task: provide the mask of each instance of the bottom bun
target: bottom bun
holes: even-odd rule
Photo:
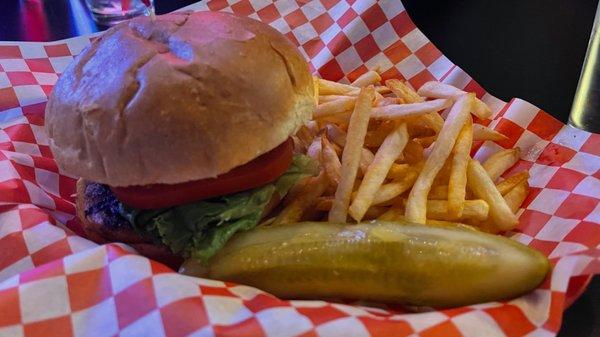
[[[124,243],[132,247],[140,254],[157,261],[177,270],[182,263],[184,259],[180,256],[173,254],[168,247],[161,244],[156,244],[147,240],[138,233],[129,222],[118,213],[118,201],[106,185],[90,182],[79,179],[77,183],[77,198],[76,202],[77,214],[82,223],[82,227],[88,239],[99,244],[118,242]]]

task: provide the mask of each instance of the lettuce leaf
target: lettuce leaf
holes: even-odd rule
[[[261,187],[233,194],[159,210],[143,210],[131,208],[121,204],[120,212],[141,234],[157,243],[162,243],[169,247],[174,253],[203,262],[207,261],[211,257],[238,231],[244,231],[254,228],[259,222],[267,205],[276,192],[282,199],[289,190],[299,179],[316,173],[316,165],[310,158],[302,155],[295,155],[292,164],[284,174],[275,181]]]

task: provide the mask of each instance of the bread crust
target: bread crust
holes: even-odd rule
[[[251,19],[218,12],[198,12],[194,13],[177,13],[158,16],[155,22],[146,17],[139,17],[113,27],[80,54],[59,78],[46,107],[46,128],[51,149],[62,172],[88,180],[114,186],[144,185],[157,183],[172,184],[217,176],[248,162],[282,143],[311,117],[314,106],[312,78],[306,62],[295,46],[277,31],[267,25]]]

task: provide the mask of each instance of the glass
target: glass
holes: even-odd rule
[[[86,0],[87,6],[92,13],[93,18],[97,23],[105,25],[113,25],[128,19],[141,15],[149,15],[152,10],[153,12],[153,0]]]

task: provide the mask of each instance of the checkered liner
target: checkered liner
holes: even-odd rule
[[[190,6],[194,10],[224,10],[258,19],[275,27],[298,45],[316,73],[328,79],[350,81],[368,69],[379,68],[385,78],[405,78],[416,88],[426,81],[435,79],[475,92],[496,112],[490,126],[509,136],[508,141],[483,144],[476,156],[482,158],[502,147],[522,147],[524,156],[512,171],[530,169],[532,190],[520,212],[520,227],[511,237],[547,254],[555,265],[553,273],[538,289],[527,295],[511,301],[420,313],[408,313],[396,308],[380,308],[312,301],[283,301],[250,287],[183,276],[162,265],[135,254],[130,248],[116,244],[98,246],[77,235],[79,229],[73,202],[75,180],[59,173],[51,154],[43,128],[45,103],[57,76],[88,43],[91,37],[82,37],[51,43],[0,43],[0,336],[185,336],[293,336],[554,336],[558,330],[565,305],[584,289],[591,274],[599,273],[600,215],[600,136],[566,126],[527,102],[517,99],[506,103],[488,94],[463,71],[441,54],[414,25],[399,0],[376,1],[230,1],[217,0]]]

